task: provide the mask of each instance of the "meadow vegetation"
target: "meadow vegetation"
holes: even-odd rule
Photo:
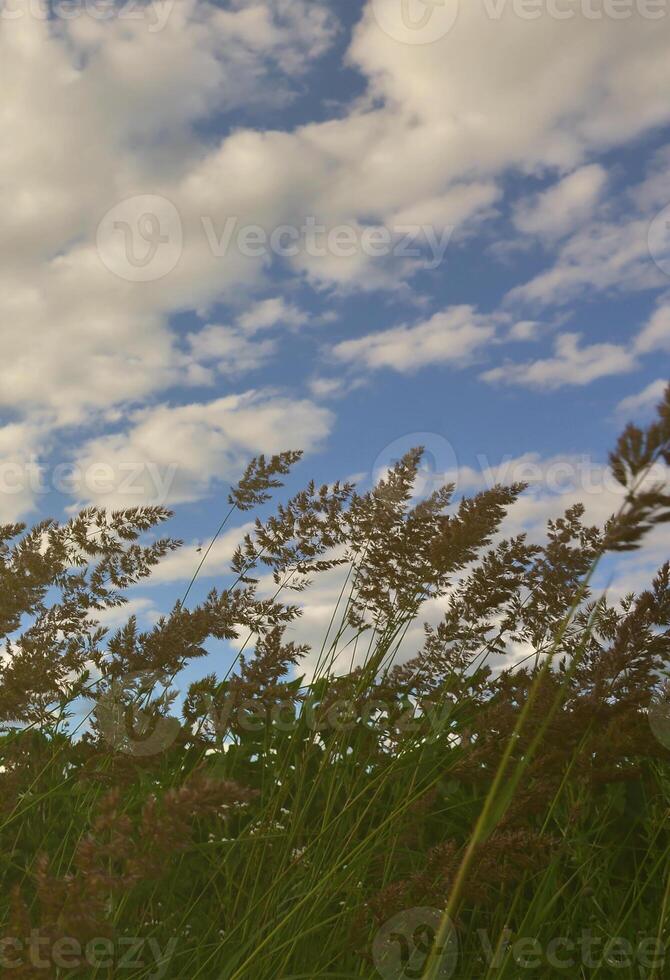
[[[412,494],[422,450],[408,453],[372,490],[361,495],[352,485],[308,486],[254,526],[232,558],[229,579],[199,603],[189,603],[191,588],[154,627],[142,632],[134,618],[113,633],[99,627],[100,612],[115,607],[179,542],[156,535],[170,513],[157,507],[110,513],[90,508],[69,521],[0,527],[0,625],[4,646],[0,677],[1,969],[5,977],[152,977],[251,980],[347,978],[667,977],[670,935],[670,715],[665,702],[670,648],[670,564],[663,565],[645,590],[613,601],[591,589],[595,571],[608,554],[641,548],[648,531],[670,518],[670,494],[652,475],[670,464],[670,388],[652,425],[626,428],[611,456],[611,469],[622,488],[622,510],[602,527],[590,527],[579,504],[549,523],[544,543],[504,535],[504,515],[526,488],[500,485],[457,501],[449,485],[417,503]],[[254,459],[230,496],[227,520],[269,503],[300,454]],[[300,643],[300,610],[318,576],[341,571],[342,594],[320,651]],[[231,640],[240,651],[229,669],[193,682],[178,704],[175,691],[182,669],[206,655],[211,640]],[[408,656],[397,658],[428,599],[440,599],[445,614]]]

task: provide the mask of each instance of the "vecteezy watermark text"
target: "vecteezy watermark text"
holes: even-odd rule
[[[116,976],[118,971],[142,969],[142,976],[156,980],[164,977],[177,944],[176,938],[170,939],[163,948],[155,938],[121,937],[114,940],[106,937],[93,938],[84,944],[74,937],[65,936],[54,940],[41,935],[37,929],[32,929],[27,937],[6,936],[0,940],[0,965],[3,969],[14,970],[26,965],[38,970],[52,971],[54,967],[60,970],[78,970],[84,967],[99,969],[113,969]]]
[[[0,21],[15,22],[30,18],[41,21],[74,21],[86,17],[99,22],[117,21],[126,23],[135,22],[145,22],[149,33],[157,33],[163,30],[166,25],[174,7],[174,0],[0,0]]]
[[[436,270],[443,262],[454,231],[454,226],[419,224],[362,225],[356,222],[328,224],[313,215],[307,215],[296,223],[281,223],[271,227],[241,222],[239,216],[200,214],[189,231],[189,238],[195,242],[199,234],[213,258],[224,260],[233,252],[244,258],[263,261],[270,259],[325,258],[352,259],[358,256],[374,259],[389,257],[415,261],[428,270]],[[108,210],[99,222],[96,238],[98,254],[103,265],[119,278],[132,282],[156,281],[171,273],[178,265],[183,253],[184,233],[182,218],[174,203],[161,195],[147,194],[128,198]]]
[[[496,485],[527,484],[530,491],[558,495],[572,493],[588,497],[609,493],[615,499],[621,495],[621,486],[608,466],[587,454],[544,459],[532,452],[516,457],[508,453],[499,460],[491,460],[486,453],[476,453],[472,465],[463,465],[453,444],[441,433],[418,431],[404,435],[385,446],[375,460],[369,474],[374,484],[384,478],[409,450],[422,446],[423,454],[414,485],[414,499],[423,499],[446,485],[452,485],[456,491],[491,489]]]
[[[591,929],[583,929],[578,937],[559,936],[543,941],[536,937],[516,935],[509,929],[504,930],[502,936],[493,938],[484,928],[476,931],[490,971],[500,969],[511,958],[518,968],[532,970],[549,967],[558,970],[574,969],[580,966],[589,969],[631,970],[636,964],[645,969],[657,969],[663,966],[667,951],[664,943],[655,936],[638,937],[635,943],[625,937],[611,936],[599,936]]]
[[[657,20],[667,16],[668,0],[481,0],[486,16],[492,20],[500,20],[510,9],[519,20],[537,20],[544,17],[560,21],[572,20],[580,16],[586,21],[619,20],[628,20],[635,16],[650,20]]]
[[[500,935],[493,935],[486,929],[477,929],[477,938],[489,976],[502,969],[507,975],[511,960],[518,970],[556,970],[561,972],[578,969],[617,971],[636,969],[657,971],[663,969],[667,953],[666,944],[655,936],[637,936],[635,941],[619,936],[600,936],[592,929],[583,929],[577,937],[557,936],[542,940],[533,936],[516,935],[507,927]],[[372,948],[373,959],[378,973],[384,980],[401,980],[405,978],[423,976],[429,959],[434,959],[434,976],[447,979],[455,973],[458,961],[458,947],[454,927],[439,908],[417,907],[400,911],[380,927],[375,937]]]
[[[468,0],[468,14],[479,13],[486,19],[496,22],[510,16],[528,22],[546,18],[561,22],[571,21],[580,16],[583,21],[629,20],[635,17],[652,21],[664,18],[668,13],[668,0]],[[408,45],[427,45],[441,40],[459,26],[461,10],[460,0],[371,0],[372,13],[378,25],[385,34],[397,42]]]
[[[5,460],[0,463],[0,495],[43,495],[53,492],[72,495],[85,499],[103,500],[107,496],[122,499],[127,498],[129,505],[148,500],[160,505],[165,504],[168,499],[178,468],[177,462],[162,466],[151,461],[121,460],[112,464],[103,460],[93,461],[83,465],[72,462],[59,463],[50,468],[45,468],[33,454],[22,460]]]
[[[216,257],[225,258],[232,244],[244,257],[263,258],[273,255],[290,259],[303,254],[311,258],[351,258],[361,254],[372,259],[391,255],[397,258],[419,258],[428,255],[424,267],[435,270],[442,262],[454,231],[454,226],[439,229],[430,224],[378,226],[361,226],[350,224],[327,225],[308,215],[300,225],[282,224],[269,231],[259,225],[240,225],[238,217],[228,216],[218,228],[211,216],[203,216],[201,220],[212,254]]]

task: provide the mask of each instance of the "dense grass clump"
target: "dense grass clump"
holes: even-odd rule
[[[0,528],[0,625],[6,646],[0,673],[1,973],[4,977],[225,978],[229,980],[349,978],[667,977],[670,915],[670,716],[664,706],[670,649],[670,565],[664,565],[646,591],[613,604],[589,588],[597,565],[608,552],[638,548],[649,529],[670,516],[668,490],[651,477],[670,463],[670,389],[654,424],[644,431],[629,425],[610,460],[622,490],[622,509],[602,528],[587,526],[579,505],[549,524],[544,545],[500,534],[506,512],[525,488],[497,486],[455,504],[450,486],[415,505],[412,494],[422,451],[410,452],[371,492],[360,496],[350,484],[305,488],[247,535],[232,559],[230,583],[191,609],[187,595],[148,632],[140,632],[134,618],[111,636],[95,620],[179,543],[168,539],[139,542],[170,515],[159,508],[108,514],[91,508],[69,522]],[[299,597],[319,575],[340,576],[341,597],[319,651],[300,646]],[[231,495],[229,517],[267,502],[299,454],[254,460]],[[241,651],[230,671],[194,682],[178,707],[174,689],[183,666],[205,655],[209,639],[233,640]],[[428,601],[441,604],[443,618],[405,655],[417,624]],[[511,651],[522,652],[511,668],[492,670]]]

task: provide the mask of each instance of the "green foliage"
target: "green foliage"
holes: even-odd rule
[[[167,539],[139,542],[170,515],[152,508],[109,515],[90,509],[69,522],[0,528],[0,627],[6,648],[0,669],[0,804],[3,941],[0,966],[7,977],[312,978],[446,976],[469,978],[663,976],[663,964],[644,966],[638,953],[641,940],[667,941],[670,912],[668,813],[670,744],[651,717],[664,710],[670,649],[670,565],[663,565],[647,591],[616,604],[590,594],[593,571],[606,552],[636,548],[651,527],[668,519],[669,496],[653,472],[670,462],[670,392],[649,429],[627,428],[610,460],[624,491],[623,508],[602,529],[585,525],[580,505],[549,524],[544,545],[501,535],[504,516],[525,488],[497,486],[454,505],[450,486],[415,505],[412,494],[422,450],[412,451],[368,494],[346,484],[305,488],[247,535],[233,557],[229,584],[190,609],[185,595],[152,629],[142,632],[133,618],[112,635],[100,628],[95,615],[124,602],[124,593],[179,543]],[[300,607],[285,597],[304,593],[323,574],[341,577],[342,595],[320,652],[300,643]],[[231,515],[266,502],[300,454],[254,460],[230,497]],[[177,714],[174,685],[185,665],[203,656],[210,638],[235,641],[241,651],[230,671],[192,683]],[[415,958],[394,969],[378,952],[385,925],[410,911],[427,909],[437,917],[423,933],[396,931],[395,943]],[[600,950],[564,966],[549,951],[558,937],[578,943],[585,930]],[[440,603],[444,615],[401,660],[397,650],[410,642],[427,599]],[[623,969],[603,948],[615,937],[631,944],[630,965]],[[437,950],[451,929],[459,951],[449,973]],[[540,951],[531,965],[520,963],[522,941]],[[84,698],[90,710],[84,729],[75,722]],[[514,652],[515,666],[493,670]],[[269,571],[275,588],[262,589]]]

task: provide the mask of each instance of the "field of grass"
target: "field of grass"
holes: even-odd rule
[[[1,976],[254,980],[334,978],[591,978],[668,976],[670,931],[670,716],[664,695],[670,652],[670,566],[662,566],[648,590],[614,604],[590,590],[594,572],[606,554],[643,547],[646,533],[670,514],[669,492],[651,480],[655,468],[670,463],[670,391],[649,429],[627,428],[611,457],[612,470],[622,487],[622,510],[603,529],[587,526],[578,505],[550,523],[544,545],[499,533],[506,513],[525,487],[496,487],[454,504],[449,486],[415,505],[411,494],[421,451],[410,453],[370,492],[360,496],[351,486],[307,487],[246,537],[232,561],[230,581],[193,607],[185,596],[156,627],[142,634],[133,620],[112,636],[96,627],[96,612],[114,605],[178,543],[150,535],[169,515],[156,508],[110,514],[90,509],[68,523],[2,528],[0,621],[6,647],[0,678]],[[300,606],[318,575],[341,573],[342,593],[320,652],[300,647]],[[298,456],[254,460],[230,498],[230,517],[266,503]],[[195,682],[177,707],[172,687],[184,666],[205,655],[209,638],[236,640],[243,650],[229,672]],[[444,617],[405,658],[395,656],[429,599],[443,603]],[[90,704],[88,723],[77,730],[75,707]],[[512,650],[524,658],[512,668],[494,670]]]

